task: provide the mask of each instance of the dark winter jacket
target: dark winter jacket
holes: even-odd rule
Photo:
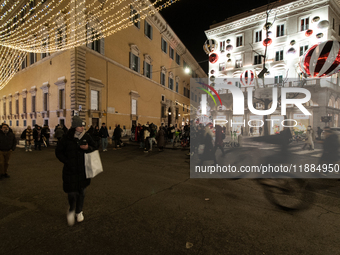
[[[109,136],[107,127],[105,125],[105,129],[103,126],[101,127],[99,133],[100,131],[101,138],[108,138]]]
[[[10,150],[14,151],[16,147],[16,139],[14,134],[12,133],[14,132],[8,132],[6,135],[1,129],[0,132],[0,151],[10,151]]]
[[[71,128],[66,135],[63,136],[61,140],[58,144],[56,148],[55,153],[58,159],[64,164],[62,177],[63,179],[63,189],[65,193],[75,192],[79,191],[81,188],[85,188],[89,185],[91,180],[86,178],[84,161],[85,153],[91,152],[95,150],[96,146],[93,140],[89,134],[84,134],[80,141],[86,140],[88,146],[88,150],[81,149],[79,144],[80,140],[74,137],[75,129]]]
[[[114,139],[119,140],[121,137],[121,131],[120,126],[117,126],[114,131],[114,134],[113,132]]]

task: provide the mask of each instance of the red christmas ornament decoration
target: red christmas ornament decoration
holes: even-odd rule
[[[337,41],[330,40],[313,46],[307,51],[301,59],[300,63],[300,67],[303,73],[305,73],[309,77],[326,77],[338,72],[340,69],[340,43]]]
[[[308,29],[305,33],[305,36],[308,37],[312,35],[313,34],[313,30],[312,29]]]
[[[217,62],[219,57],[218,56],[216,53],[212,53],[209,57],[210,64],[211,63],[213,64]]]
[[[240,82],[245,86],[250,86],[252,83],[254,79],[254,72],[250,70],[247,70],[242,73],[241,72],[240,78]]]
[[[263,45],[266,46],[267,46],[271,45],[272,41],[272,39],[271,38],[267,38],[263,40]]]

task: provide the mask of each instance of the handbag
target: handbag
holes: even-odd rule
[[[99,152],[100,151],[96,150],[90,153],[85,153],[85,168],[86,178],[92,178],[99,174],[99,173],[103,172],[103,169],[100,157]]]

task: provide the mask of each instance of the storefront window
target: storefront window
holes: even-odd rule
[[[297,121],[297,125],[293,128],[294,133],[298,135],[298,134],[302,134],[302,133],[306,132],[307,128],[310,124],[309,116],[308,116],[301,114],[294,114],[293,117],[293,119]]]
[[[271,135],[275,134],[279,134],[279,132],[283,130],[283,126],[281,126],[281,122],[284,120],[284,116],[278,115],[273,115],[272,114],[271,119],[275,121],[270,121],[270,133]]]
[[[244,121],[244,120],[243,116],[234,116],[233,119],[232,129],[233,133],[235,130],[238,136],[239,135],[241,134],[241,127],[243,126],[243,130],[244,129],[244,125],[243,125]]]

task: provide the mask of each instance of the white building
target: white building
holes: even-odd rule
[[[286,0],[271,6],[268,20],[271,24],[268,37],[273,41],[267,48],[266,61],[266,67],[268,71],[265,76],[265,87],[281,87],[283,82],[283,87],[301,87],[302,73],[299,66],[299,61],[305,52],[315,44],[329,40],[340,41],[340,1],[332,0]],[[209,69],[210,85],[213,85],[222,98],[223,106],[215,106],[211,113],[215,123],[226,125],[228,131],[233,130],[240,132],[241,125],[229,126],[230,121],[239,122],[262,118],[262,116],[254,115],[246,108],[245,116],[233,116],[232,109],[232,100],[230,92],[219,85],[217,80],[227,80],[234,77],[233,84],[240,87],[245,91],[250,87],[256,87],[260,98],[265,99],[266,95],[265,89],[257,83],[257,77],[263,68],[263,58],[259,55],[264,55],[265,51],[264,41],[266,37],[266,29],[265,31],[267,5],[229,18],[222,22],[211,26],[209,30],[205,31],[207,38],[216,40],[218,47],[211,54],[216,53],[219,59],[214,63],[210,63]],[[312,115],[308,116],[303,115],[300,110],[292,105],[287,110],[287,116],[281,116],[280,107],[272,115],[266,117],[273,119],[295,119],[298,124],[294,127],[294,131],[304,131],[310,124],[315,130],[319,125],[322,129],[325,125],[339,127],[340,101],[340,93],[338,73],[327,79],[308,78],[303,87],[311,92],[311,100],[304,105]],[[253,71],[255,78],[251,85],[246,86],[240,82],[240,75],[247,70]],[[272,126],[268,123],[269,133],[273,134],[283,129],[279,121]],[[332,116],[332,120],[329,124],[321,122],[321,116]],[[260,101],[255,101],[257,108],[264,109],[264,104]],[[249,133],[249,127],[246,123],[244,130],[245,134]],[[259,128],[253,128],[254,135],[259,134]]]

